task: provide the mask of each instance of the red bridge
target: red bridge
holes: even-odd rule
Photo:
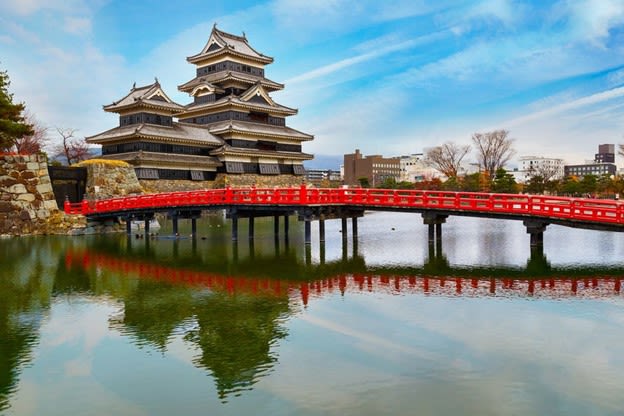
[[[343,237],[346,237],[346,220],[352,217],[354,238],[357,234],[357,218],[363,216],[364,210],[377,210],[421,213],[425,224],[429,225],[429,240],[440,238],[441,225],[449,215],[455,215],[522,220],[531,238],[531,245],[540,245],[546,225],[555,224],[579,228],[615,231],[624,231],[624,202],[609,200],[531,195],[438,191],[371,189],[325,189],[309,188],[303,185],[298,188],[231,188],[141,195],[95,201],[85,201],[75,204],[65,203],[65,213],[86,215],[90,220],[101,221],[113,218],[125,218],[130,234],[130,220],[145,220],[145,232],[149,233],[149,221],[156,212],[166,212],[173,220],[175,235],[178,218],[190,218],[193,222],[193,236],[196,232],[195,221],[203,210],[225,209],[229,218],[233,220],[232,236],[235,241],[238,237],[237,230],[238,218],[249,218],[249,237],[253,238],[253,221],[254,217],[275,216],[275,234],[279,231],[279,216],[284,216],[286,235],[288,227],[288,216],[295,213],[305,224],[306,243],[310,242],[310,221],[319,220],[320,241],[324,241],[324,219],[340,218],[343,222]]]

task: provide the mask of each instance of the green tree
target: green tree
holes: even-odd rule
[[[397,188],[397,182],[395,178],[393,177],[386,177],[383,181],[379,187],[385,189],[393,189]]]
[[[517,193],[518,186],[513,175],[513,174],[508,173],[504,168],[500,168],[496,170],[494,179],[492,184],[491,191],[498,193]]]
[[[467,175],[463,178],[462,190],[469,192],[480,192],[482,189],[482,177],[481,173],[475,173]]]
[[[579,184],[580,184],[580,192],[587,195],[588,194],[592,195],[596,193],[598,180],[596,176],[594,175],[585,175]]]
[[[369,181],[367,177],[361,177],[357,179],[361,187],[366,188],[370,187],[370,185]]]
[[[539,175],[535,175],[530,178],[527,182],[524,189],[526,193],[535,194],[543,194],[546,188],[546,182],[543,176]]]
[[[10,83],[8,75],[6,71],[0,71],[0,151],[6,151],[12,148],[17,140],[34,133],[32,126],[26,122],[23,113],[25,106],[23,103],[13,104],[13,95],[8,90]]]

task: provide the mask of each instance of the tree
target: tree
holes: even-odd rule
[[[501,168],[496,171],[495,177],[492,184],[492,191],[499,193],[517,193],[518,186],[513,175],[513,174],[508,173],[505,169]]]
[[[426,152],[425,159],[425,163],[437,170],[449,178],[457,177],[462,161],[470,150],[470,145],[458,145],[451,142],[447,142],[442,145],[431,148]]]
[[[484,133],[477,133],[473,134],[472,139],[476,149],[477,155],[477,161],[479,165],[490,178],[494,178],[497,170],[503,167],[511,158],[516,153],[512,147],[513,139],[508,137],[510,131],[504,130],[495,130],[495,131]]]
[[[23,103],[13,104],[13,95],[8,90],[10,83],[8,75],[6,71],[0,71],[0,151],[8,151],[15,145],[15,141],[27,135],[33,134],[32,126],[27,123],[24,118],[23,113],[25,106]]]
[[[61,143],[55,147],[56,153],[65,159],[68,165],[71,165],[86,159],[89,155],[89,149],[85,139],[79,139],[74,137],[76,130],[71,128],[58,128],[57,126],[56,130],[61,137]]]
[[[33,114],[27,111],[26,110],[24,117],[26,123],[32,126],[32,134],[22,136],[22,137],[15,139],[14,148],[18,154],[32,154],[41,152],[48,141],[47,133],[49,129],[37,120]]]
[[[362,188],[366,188],[370,187],[370,185],[369,181],[367,177],[360,177],[357,179],[359,183]]]

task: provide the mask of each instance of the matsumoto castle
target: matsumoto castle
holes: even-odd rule
[[[281,184],[300,184],[304,174],[303,161],[312,159],[313,155],[302,153],[302,142],[312,140],[313,136],[286,126],[286,117],[297,114],[298,110],[277,104],[269,93],[283,89],[284,85],[266,78],[264,66],[273,62],[273,58],[263,55],[250,46],[245,35],[237,36],[218,30],[215,25],[206,44],[198,54],[186,58],[195,67],[196,77],[178,86],[179,91],[189,93],[193,102],[182,106],[169,98],[156,80],[153,84],[139,87],[135,85],[125,97],[103,107],[105,111],[119,114],[119,126],[87,138],[87,143],[102,145],[102,158],[126,161],[134,166],[138,178],[142,180],[178,180],[211,181],[246,184],[244,177],[264,185],[274,183],[279,178]]]

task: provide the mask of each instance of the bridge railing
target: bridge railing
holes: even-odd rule
[[[308,188],[303,185],[297,188],[231,188],[139,195],[77,203],[66,202],[64,208],[66,213],[87,215],[156,208],[221,205],[300,205],[345,204],[366,207],[381,207],[412,208],[517,214],[527,214],[535,216],[613,223],[624,223],[624,203],[619,201],[549,196],[468,192],[352,188],[344,189]]]

